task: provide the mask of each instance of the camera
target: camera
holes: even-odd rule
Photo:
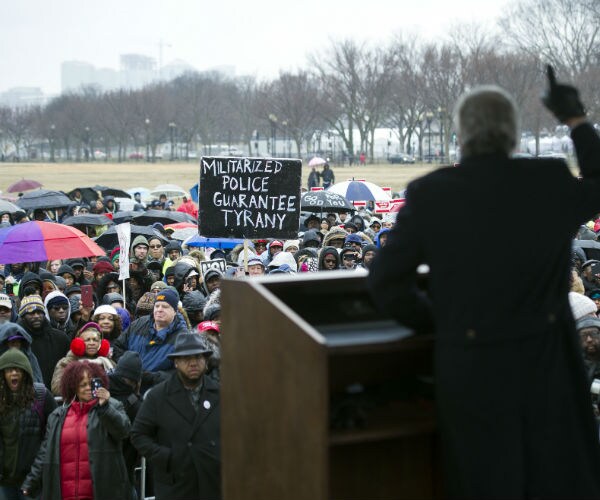
[[[102,387],[103,387],[102,380],[99,378],[92,378],[91,383],[92,395],[97,398],[97,390]]]

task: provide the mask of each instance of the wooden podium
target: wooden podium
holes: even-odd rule
[[[223,500],[255,500],[276,499],[295,500],[434,498],[442,496],[432,397],[425,394],[432,385],[432,336],[417,336],[377,312],[366,290],[365,275],[351,272],[323,272],[298,276],[283,276],[222,281],[222,432]]]

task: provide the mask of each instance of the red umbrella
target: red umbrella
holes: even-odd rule
[[[21,192],[39,188],[43,185],[37,181],[29,179],[22,179],[12,184],[7,188],[7,192]]]
[[[105,255],[105,251],[87,236],[74,227],[56,223],[37,221],[33,221],[0,229],[0,263],[5,264],[28,262],[38,262],[50,260]]]

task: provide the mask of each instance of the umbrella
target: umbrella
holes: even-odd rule
[[[113,221],[105,215],[101,214],[83,214],[65,218],[61,223],[70,226],[96,226],[109,225],[113,224]]]
[[[152,197],[150,194],[150,189],[143,187],[135,187],[126,190],[129,195],[133,198],[136,192],[139,192],[142,201],[148,201],[152,199]]]
[[[68,197],[72,198],[75,192],[75,191],[79,190],[84,201],[89,204],[96,201],[99,197],[98,192],[94,188],[90,187],[77,187],[67,193]]]
[[[195,227],[191,227],[179,229],[175,230],[171,235],[171,238],[174,239],[182,241],[195,235],[198,234],[198,229],[196,225]]]
[[[327,191],[340,194],[350,201],[386,201],[391,199],[390,194],[375,184],[365,181],[359,181],[351,180],[337,183],[327,189]]]
[[[192,200],[196,203],[198,203],[199,199],[199,183],[197,183],[191,188],[190,189],[190,193]]]
[[[156,222],[162,223],[163,225],[175,222],[195,222],[194,218],[188,214],[182,212],[152,209],[144,212],[138,212],[136,216],[133,217],[133,222],[139,225],[149,225]]]
[[[143,211],[121,211],[114,213],[112,219],[115,224],[118,224],[126,222],[131,222],[135,216],[141,214],[139,213],[143,213]]]
[[[244,242],[244,239],[222,238],[208,238],[197,234],[182,242],[189,247],[201,247],[224,248],[224,249],[233,248],[237,245]]]
[[[7,200],[0,199],[0,213],[4,213],[6,212],[10,213],[14,213],[22,209],[19,207]]]
[[[172,184],[163,184],[155,187],[149,194],[154,197],[158,198],[161,194],[165,194],[169,198],[187,196],[188,194],[187,190],[184,189],[179,186]]]
[[[33,221],[0,229],[0,263],[7,264],[27,262],[37,262],[58,259],[105,255],[105,251],[80,231],[75,228],[61,224],[37,221]]]
[[[7,188],[7,192],[21,192],[39,188],[43,185],[37,181],[28,179],[22,179],[12,184]]]
[[[109,196],[126,198],[130,199],[133,197],[129,193],[121,189],[109,187],[101,185],[97,185],[91,188],[101,193],[103,197]]]
[[[67,197],[63,192],[40,189],[31,192],[25,193],[16,203],[20,208],[28,210],[39,209],[44,209],[66,207],[75,203]]]
[[[308,166],[311,167],[315,167],[324,165],[324,164],[328,162],[324,159],[320,157],[317,157],[315,156],[308,162]]]
[[[164,229],[169,229],[176,230],[190,228],[197,228],[197,223],[187,222],[179,222],[177,223],[170,224],[163,226],[166,228]]]
[[[111,249],[119,245],[116,229],[116,225],[113,225],[101,235],[95,238],[95,242],[102,247],[106,249]],[[150,237],[157,237],[164,243],[168,243],[168,239],[166,238],[160,233],[151,227],[147,226],[132,225],[131,226],[131,236],[132,240],[139,235],[144,235],[147,239]]]
[[[302,195],[300,205],[302,211],[317,212],[342,212],[353,211],[355,208],[342,195],[325,190],[308,192],[307,192]]]

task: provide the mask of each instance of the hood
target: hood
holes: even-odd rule
[[[135,247],[141,244],[143,244],[147,246],[150,246],[146,237],[142,235],[137,235],[134,239],[131,245],[131,256],[133,256],[134,250]]]
[[[191,271],[196,269],[184,261],[178,261],[173,267],[173,273],[175,277],[174,284],[173,286],[178,290],[183,286],[186,275]]]
[[[368,227],[363,217],[357,214],[353,216],[352,216],[350,220],[350,222],[351,222],[356,225],[359,231],[363,231],[367,229]]]
[[[339,268],[341,264],[340,256],[337,249],[334,247],[328,246],[330,247],[323,247],[319,253],[318,262],[319,266],[319,270],[325,270],[323,263],[324,259],[326,255],[333,255],[336,260],[336,268]]]
[[[188,293],[184,296],[182,300],[183,307],[187,312],[202,311],[206,304],[206,299],[200,291],[196,290]]]
[[[303,245],[306,245],[307,242],[312,241],[317,241],[320,245],[321,243],[321,239],[318,235],[316,230],[312,229],[310,230],[309,230],[304,233],[302,241]]]
[[[56,290],[49,293],[46,297],[44,301],[44,305],[46,309],[45,312],[45,316],[50,323],[51,321],[48,311],[48,305],[51,300],[56,297],[64,297],[68,305],[67,315],[65,322],[69,321],[71,314],[71,304],[69,299],[60,291]]]
[[[323,246],[330,246],[330,242],[335,239],[345,239],[349,233],[344,229],[338,226],[334,226],[325,234],[323,242]]]
[[[377,248],[381,248],[380,243],[380,237],[382,234],[390,232],[391,229],[389,228],[384,228],[380,230],[375,237],[375,246],[376,244]]]
[[[34,273],[30,271],[26,271],[24,275],[20,282],[19,287],[19,298],[23,299],[25,289],[27,285],[34,282],[38,284],[41,292],[42,288],[42,281],[38,274]]]
[[[31,335],[20,325],[12,322],[8,322],[0,326],[0,345],[5,343],[10,337],[17,335],[23,336],[28,345],[26,346],[28,351],[32,341]]]
[[[282,251],[277,254],[271,261],[269,264],[269,268],[278,268],[285,265],[289,267],[292,272],[297,272],[297,264],[295,260],[293,255],[289,252]]]

